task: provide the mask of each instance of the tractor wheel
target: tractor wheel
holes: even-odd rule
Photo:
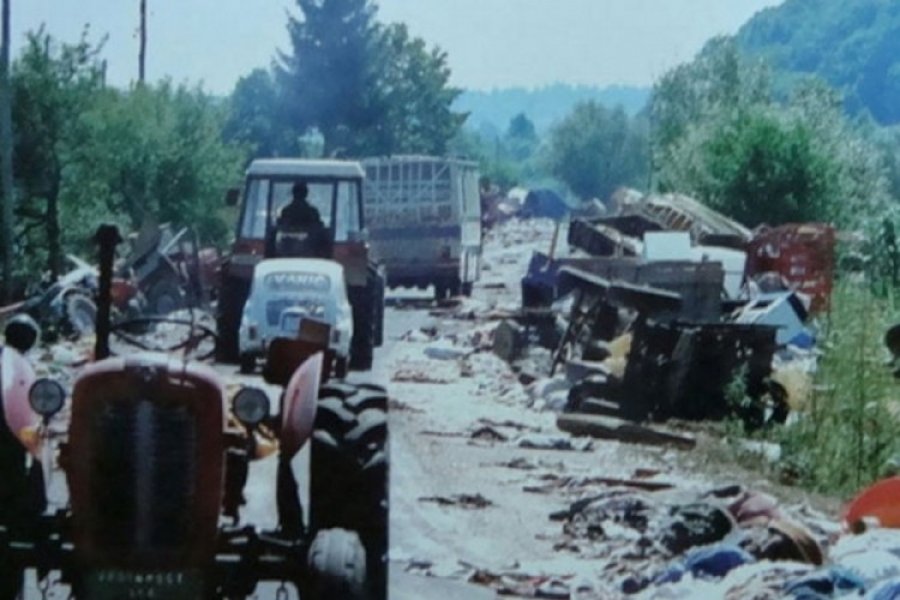
[[[460,279],[458,276],[451,279],[448,287],[450,298],[456,298],[460,296],[461,292],[462,284]]]
[[[248,375],[253,373],[256,368],[256,356],[252,354],[248,353],[241,353],[239,360],[239,367],[240,373]]]
[[[80,293],[70,293],[65,300],[65,331],[75,338],[95,333],[97,308],[94,302],[87,295]]]
[[[179,286],[169,279],[161,279],[153,284],[146,293],[147,307],[150,314],[158,316],[164,316],[186,307],[186,299],[183,291]]]
[[[374,341],[374,347],[382,347],[384,336],[385,300],[386,281],[383,274],[375,271],[373,276],[372,285],[374,286],[373,303],[373,318],[375,326]]]
[[[236,363],[239,358],[239,345],[238,332],[244,305],[249,294],[250,282],[239,278],[225,276],[218,295],[217,316],[217,331],[216,360],[225,363]]]
[[[388,461],[387,396],[382,388],[369,385],[357,386],[335,381],[321,387],[311,450],[310,477],[310,523],[312,532],[337,528],[357,532],[366,550],[369,597],[375,600],[386,599],[387,581],[388,520]]]
[[[351,306],[353,314],[354,333],[351,340],[349,368],[353,370],[362,371],[370,370],[373,364],[376,326],[373,320],[373,290],[370,285],[363,288],[359,288],[351,292]]]
[[[0,600],[16,600],[22,597],[21,595],[24,581],[24,571],[9,564],[0,564]]]
[[[449,291],[449,287],[446,281],[442,280],[438,280],[434,282],[434,299],[439,302],[443,300],[447,297]]]
[[[368,598],[366,572],[366,552],[357,533],[341,529],[329,529],[318,532],[309,550],[308,563],[312,578],[312,598],[319,600],[331,600],[335,599],[360,600]]]
[[[334,376],[338,379],[345,379],[349,370],[347,357],[340,356],[335,359],[334,372]]]

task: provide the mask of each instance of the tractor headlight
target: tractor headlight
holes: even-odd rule
[[[232,411],[241,423],[248,427],[252,427],[257,425],[269,416],[270,404],[268,396],[263,390],[257,388],[245,387],[239,391],[232,401]]]
[[[38,414],[45,418],[50,418],[60,411],[63,407],[65,399],[65,392],[61,384],[54,380],[47,378],[41,378],[34,382],[29,391],[29,402],[32,409]]]

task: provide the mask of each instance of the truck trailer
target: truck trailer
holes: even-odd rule
[[[440,300],[448,296],[469,295],[480,271],[481,255],[481,210],[479,188],[479,174],[476,163],[457,159],[426,156],[392,156],[362,160],[366,175],[364,195],[370,243],[373,253],[386,267],[388,286],[424,288],[434,285],[435,297]]]

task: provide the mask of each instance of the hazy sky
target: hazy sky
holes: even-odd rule
[[[447,51],[455,85],[477,89],[518,85],[531,87],[556,82],[603,85],[618,84],[648,85],[669,68],[692,57],[711,36],[733,32],[759,9],[778,4],[781,0],[379,0],[381,21],[405,21],[413,33]],[[202,82],[207,91],[229,93],[237,79],[255,68],[269,66],[277,48],[287,48],[286,12],[296,5],[294,0],[147,0],[149,13],[148,78],[172,77],[176,82]],[[91,40],[108,35],[104,54],[111,84],[126,85],[137,76],[139,0],[12,0],[14,54],[22,44],[26,32],[44,24],[53,37],[75,42],[89,23]]]

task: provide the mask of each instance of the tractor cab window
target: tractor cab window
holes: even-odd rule
[[[334,184],[330,182],[310,182],[307,183],[308,191],[307,202],[318,210],[323,224],[326,228],[330,228],[332,220],[332,203]],[[275,182],[272,196],[272,223],[275,224],[279,215],[284,207],[291,202],[293,185],[297,182],[291,180]]]
[[[254,239],[264,239],[266,234],[267,214],[269,193],[271,188],[270,180],[266,179],[255,178],[250,180],[247,186],[243,212],[239,234],[239,238]]]
[[[341,181],[307,181],[308,194],[307,202],[318,210],[323,225],[328,229],[333,229],[335,241],[343,242],[353,238],[362,228],[359,201],[360,201],[359,182],[354,180]],[[297,179],[276,179],[257,177],[250,180],[246,190],[246,195],[239,234],[244,239],[265,239],[268,227],[274,227],[283,208],[292,201],[292,190]],[[336,205],[336,214],[332,210]]]
[[[354,181],[343,181],[338,183],[337,194],[337,208],[335,241],[340,242],[348,241],[353,238],[353,234],[360,232],[361,226],[359,199],[359,183]]]

